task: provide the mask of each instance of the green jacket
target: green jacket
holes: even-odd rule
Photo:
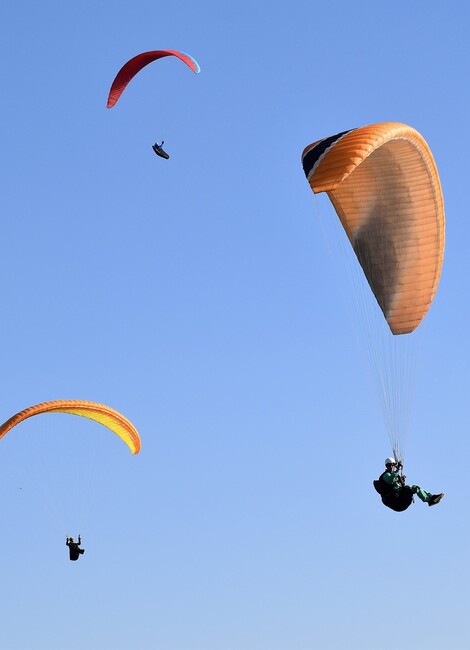
[[[399,471],[393,472],[384,471],[378,481],[374,481],[374,486],[381,496],[383,504],[395,511],[400,512],[407,509],[411,504],[413,500],[413,489],[403,485],[403,479]]]
[[[380,478],[386,483],[395,491],[399,491],[403,486],[401,476],[399,470],[394,472],[390,472],[386,471],[382,474]]]

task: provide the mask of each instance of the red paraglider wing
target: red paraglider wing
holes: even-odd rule
[[[173,50],[158,50],[141,53],[129,60],[120,70],[112,83],[107,102],[107,108],[112,108],[117,102],[126,87],[135,75],[147,65],[158,59],[169,56],[175,56],[188,65],[194,73],[199,73],[200,69],[199,65],[194,58],[185,53]]]

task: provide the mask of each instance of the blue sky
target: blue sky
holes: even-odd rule
[[[1,650],[463,650],[469,647],[468,491],[469,277],[466,152],[468,147],[468,8],[461,3],[287,2],[83,1],[79,3],[14,1],[1,6],[3,191],[2,196],[2,421],[28,405],[47,400],[74,398],[104,402],[130,417],[142,436],[142,453],[135,457],[105,429],[76,417],[53,415],[30,420],[1,440],[2,535],[0,541],[2,611]],[[439,169],[446,204],[447,240],[442,281],[422,332],[406,470],[410,480],[447,496],[432,510],[419,502],[400,516],[384,508],[371,486],[390,450],[381,412],[374,398],[337,288],[336,273],[300,163],[301,150],[314,140],[353,127],[383,121],[400,121],[415,127],[428,141]],[[144,69],[112,111],[105,108],[109,86],[122,63],[139,52],[163,47],[192,53],[202,67],[196,77],[178,61],[167,59]],[[64,535],[81,533],[87,554],[76,563],[68,562]],[[154,155],[150,145],[163,138],[171,159],[165,162]],[[329,215],[326,201],[319,199],[320,210]]]

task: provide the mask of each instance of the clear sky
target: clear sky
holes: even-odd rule
[[[13,0],[0,5],[2,177],[1,336],[2,385],[1,422],[25,407],[45,400],[75,398],[104,402],[125,414],[141,432],[142,452],[133,458],[119,439],[98,425],[64,415],[42,416],[24,423],[1,441],[0,650],[466,650],[470,647],[469,491],[469,237],[467,163],[470,59],[468,41],[470,10],[465,2],[230,1],[84,0],[78,2]],[[439,169],[446,204],[447,242],[442,281],[422,332],[406,467],[408,480],[447,494],[435,509],[418,502],[401,515],[384,508],[372,486],[391,447],[337,288],[335,272],[299,158],[305,145],[341,130],[382,121],[400,121],[415,127],[428,141]],[[196,77],[178,60],[167,59],[142,70],[113,110],[106,110],[107,91],[120,65],[138,52],[166,48],[192,53],[202,68]],[[69,562],[64,537],[81,533],[86,553],[77,563]],[[151,144],[163,138],[171,158],[166,162],[153,154]]]

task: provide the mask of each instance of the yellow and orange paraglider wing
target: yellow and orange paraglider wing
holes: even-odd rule
[[[105,405],[89,401],[81,400],[58,400],[54,401],[46,402],[28,408],[13,416],[0,426],[0,439],[18,424],[28,418],[42,413],[61,412],[88,418],[100,423],[118,435],[128,446],[133,454],[139,453],[141,446],[140,438],[137,431],[130,421],[117,411]]]
[[[427,143],[415,129],[400,123],[388,122],[342,132],[311,144],[304,151],[302,157],[304,171],[314,193],[327,192],[347,234],[371,288],[393,334],[411,333],[420,323],[429,309],[436,292],[442,269],[445,240],[445,223],[443,197],[437,168]]]

